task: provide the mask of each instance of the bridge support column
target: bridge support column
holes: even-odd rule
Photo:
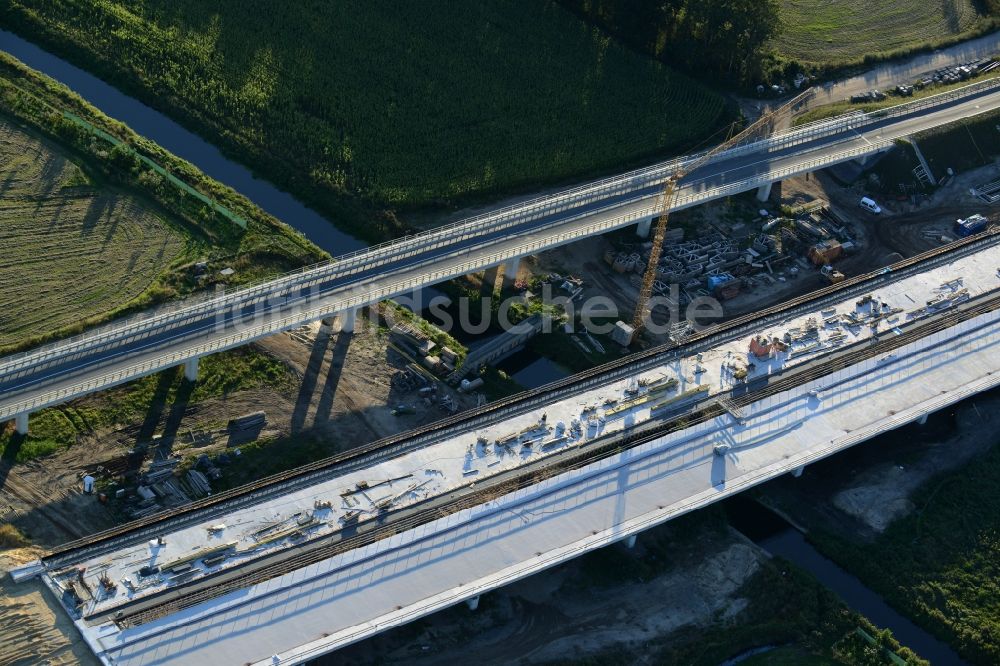
[[[479,595],[466,599],[465,602],[468,607],[470,611],[474,611],[478,608],[480,597]]]
[[[805,466],[806,465],[802,465],[792,470],[791,474],[794,478],[798,478],[802,476]]]
[[[15,429],[17,434],[22,435],[27,435],[29,428],[29,413],[24,413],[22,414],[18,414],[15,418]]]
[[[520,256],[506,261],[504,265],[504,282],[516,280],[520,262]]]
[[[338,315],[341,323],[340,332],[345,333],[353,333],[356,325],[357,310],[352,309],[341,313]]]
[[[927,423],[928,417],[929,415],[925,413],[917,419],[917,424],[920,425],[924,425]]]
[[[772,183],[768,183],[759,187],[757,193],[757,199],[762,202],[764,202],[768,200],[770,196],[772,187]]]
[[[184,366],[184,375],[186,380],[192,382],[197,382],[199,366],[199,358],[195,357],[185,361]]]
[[[626,548],[631,549],[635,547],[637,539],[637,534],[633,534],[622,540]]]
[[[651,230],[652,218],[648,218],[638,223],[637,228],[637,236],[641,238],[648,238]]]

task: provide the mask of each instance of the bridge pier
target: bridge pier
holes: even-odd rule
[[[805,464],[794,469],[790,473],[794,478],[798,478],[802,476],[805,466]]]
[[[29,412],[16,415],[15,420],[15,429],[17,434],[22,435],[27,435],[29,428]]]
[[[520,262],[520,257],[515,257],[515,258],[507,260],[504,265],[504,282],[516,280]]]
[[[635,547],[637,540],[637,534],[633,534],[625,537],[622,541],[627,549],[632,549]]]
[[[648,218],[638,223],[637,228],[637,236],[641,238],[648,238],[651,230],[652,218]]]
[[[768,183],[759,187],[757,193],[757,199],[762,202],[764,202],[768,200],[770,196],[773,183]]]
[[[929,414],[926,413],[922,415],[916,421],[918,425],[925,425],[927,422]]]
[[[337,316],[341,321],[340,332],[345,333],[353,333],[356,326],[357,310],[352,309],[341,313]]]
[[[471,612],[477,610],[479,604],[480,596],[476,594],[476,596],[466,599],[465,602]]]
[[[184,362],[184,375],[186,380],[190,382],[197,382],[199,366],[199,357],[188,359]]]

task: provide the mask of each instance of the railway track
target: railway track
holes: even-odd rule
[[[1000,294],[992,293],[969,301],[927,318],[903,324],[901,336],[892,334],[875,341],[863,340],[780,374],[776,380],[767,382],[738,396],[727,394],[711,396],[695,404],[690,410],[663,420],[653,420],[630,430],[594,440],[579,449],[573,449],[488,479],[471,489],[464,488],[399,509],[361,523],[355,528],[320,537],[232,570],[223,570],[135,602],[125,609],[104,611],[84,618],[90,623],[114,619],[122,628],[137,626],[218,597],[232,591],[255,585],[337,555],[390,537],[563,473],[589,465],[616,454],[731,412],[733,406],[741,408],[867,360],[881,356],[921,339],[1000,308]]]
[[[910,276],[1000,243],[1000,228],[994,227],[985,232],[895,263],[891,267],[852,278],[753,314],[743,316],[689,335],[682,343],[661,345],[571,376],[535,390],[524,392],[408,432],[382,439],[346,452],[165,512],[137,520],[60,546],[45,556],[42,561],[49,567],[61,567],[156,535],[215,517],[243,506],[260,502],[339,474],[369,466],[381,460],[398,456],[458,431],[471,429],[490,421],[536,409],[539,398],[556,399],[601,385],[661,364],[681,354],[696,353],[727,340],[745,335],[792,316],[799,310],[821,308],[824,303],[844,300],[876,289],[883,284]]]

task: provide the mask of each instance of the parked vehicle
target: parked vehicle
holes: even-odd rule
[[[871,213],[876,214],[880,214],[882,211],[881,207],[873,200],[867,197],[862,197],[859,203],[859,206]]]

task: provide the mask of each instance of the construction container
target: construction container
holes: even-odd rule
[[[635,333],[635,329],[630,325],[622,321],[617,321],[614,328],[611,333],[612,340],[625,347],[629,346],[631,343]]]
[[[818,243],[808,249],[808,257],[815,265],[820,266],[826,265],[831,263],[836,259],[840,257],[843,252],[843,248],[839,241],[833,240],[829,240]]]
[[[484,385],[484,380],[478,377],[471,380],[463,379],[460,384],[460,390],[465,393],[468,393]]]
[[[975,214],[967,218],[956,220],[954,228],[955,233],[960,237],[966,237],[983,231],[987,228],[989,220],[981,214]]]

